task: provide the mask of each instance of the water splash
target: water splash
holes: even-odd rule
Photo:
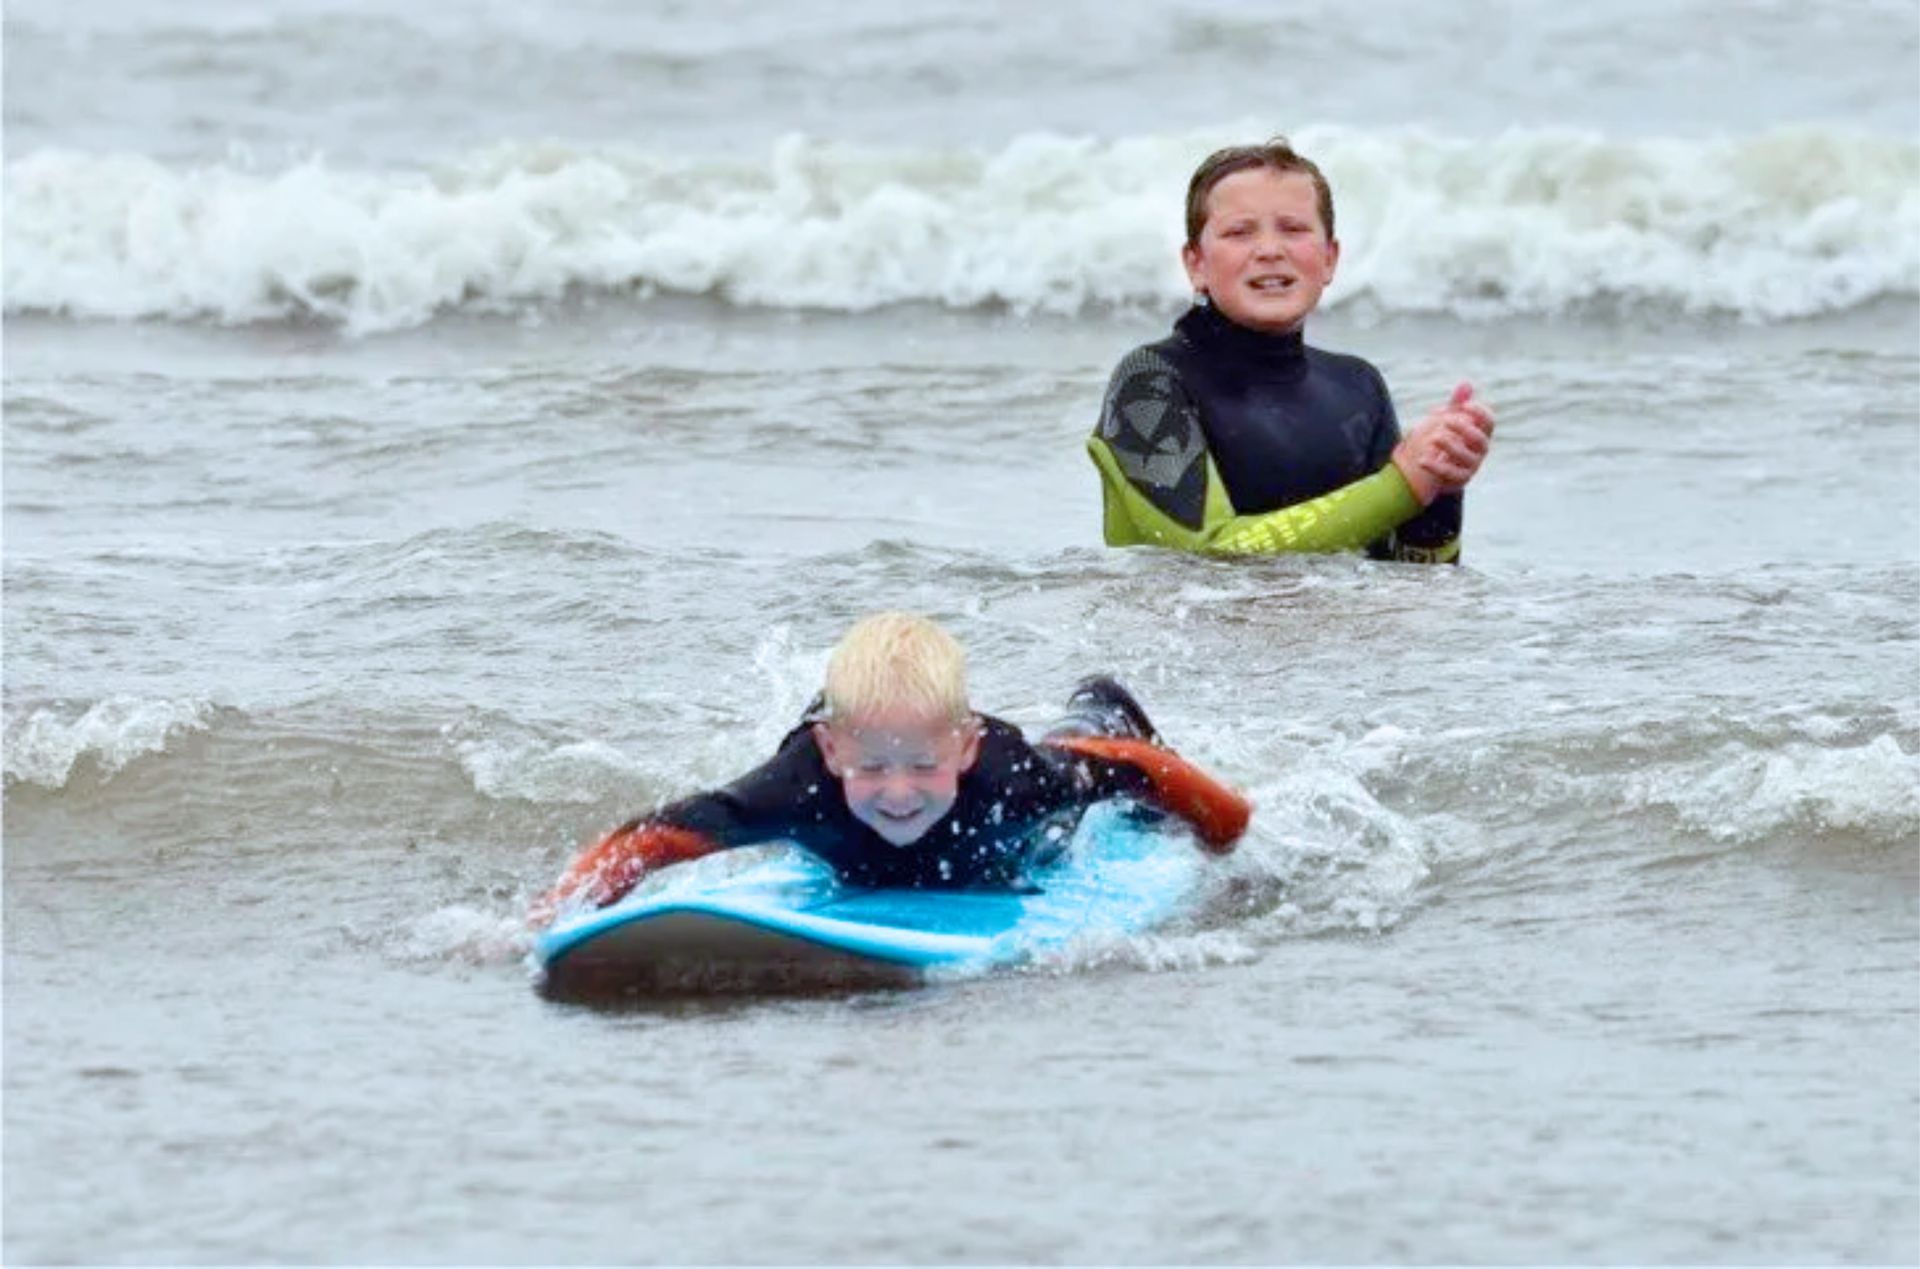
[[[76,715],[68,708],[57,706],[36,708],[22,722],[8,728],[4,772],[7,783],[22,782],[50,789],[62,789],[82,762],[89,761],[103,777],[110,777],[143,755],[163,752],[172,738],[184,733],[207,730],[215,712],[213,704],[203,699],[153,700],[127,696],[115,696],[95,702]]]

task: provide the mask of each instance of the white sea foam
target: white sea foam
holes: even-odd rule
[[[1259,944],[1243,932],[1227,930],[1143,934],[1089,933],[1038,954],[1023,965],[1023,972],[1044,975],[1060,975],[1114,967],[1161,972],[1187,971],[1217,965],[1250,963],[1260,958]]]
[[[641,773],[638,763],[610,745],[592,740],[553,745],[535,741],[482,738],[460,741],[456,747],[459,759],[477,791],[488,798],[521,800],[537,803],[590,803],[629,791]]]
[[[1882,735],[1864,745],[1836,749],[1794,742],[1778,750],[1758,751],[1736,743],[1721,747],[1705,765],[1663,769],[1637,777],[1629,784],[1629,798],[1639,805],[1671,808],[1691,828],[1723,841],[1755,841],[1792,825],[1862,833],[1875,840],[1910,844],[1920,837],[1920,755],[1904,752],[1892,736]]]
[[[270,172],[241,161],[180,169],[141,156],[39,151],[6,164],[4,235],[6,310],[101,318],[209,319],[230,324],[313,317],[364,332],[415,326],[447,310],[509,311],[572,293],[697,293],[742,306],[860,311],[905,302],[1068,314],[1103,305],[1176,303],[1186,290],[1176,258],[1185,177],[1199,154],[1243,131],[1098,140],[1028,134],[996,150],[881,150],[791,136],[762,154],[688,156],[615,147],[504,144],[425,171],[339,171],[320,158]],[[1802,128],[1728,140],[1612,139],[1589,133],[1531,130],[1471,141],[1416,132],[1319,128],[1295,136],[1332,176],[1345,255],[1328,304],[1475,317],[1649,308],[1769,321],[1832,313],[1886,298],[1920,296],[1920,146],[1898,139]]]
[[[169,740],[178,733],[207,729],[214,707],[205,700],[154,700],[116,695],[92,704],[77,714],[67,707],[40,707],[8,730],[4,767],[5,781],[29,783],[50,789],[63,788],[82,759],[91,759],[103,777],[113,775],[139,756],[163,751]]]
[[[384,948],[394,959],[411,962],[460,960],[476,964],[506,964],[525,956],[532,942],[523,918],[516,913],[503,914],[484,911],[464,905],[449,905],[400,923],[383,941]]]
[[[1377,932],[1398,925],[1431,875],[1434,863],[1461,853],[1457,823],[1449,817],[1428,815],[1410,819],[1382,803],[1368,785],[1399,765],[1412,734],[1395,727],[1379,727],[1352,742],[1305,755],[1250,791],[1258,809],[1252,834],[1239,852],[1242,866],[1254,870],[1255,878],[1283,883],[1288,899],[1264,919],[1271,929],[1291,935],[1345,931]]]

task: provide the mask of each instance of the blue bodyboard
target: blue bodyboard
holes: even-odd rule
[[[614,906],[563,917],[539,937],[531,955],[544,993],[559,998],[606,996],[650,990],[912,984],[935,972],[962,975],[1017,963],[1087,938],[1124,937],[1154,929],[1192,906],[1205,864],[1185,835],[1135,820],[1110,803],[1090,809],[1060,859],[1032,874],[1033,891],[866,890],[842,885],[826,865],[798,848],[778,850],[731,868],[725,854],[672,869]]]

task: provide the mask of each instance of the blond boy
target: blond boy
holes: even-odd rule
[[[1130,797],[1187,820],[1209,850],[1230,851],[1251,816],[1246,800],[1162,746],[1149,721],[1125,689],[1103,676],[1084,681],[1069,703],[1069,716],[1033,745],[1010,723],[972,711],[967,697],[964,651],[948,634],[926,618],[892,612],[864,618],[848,630],[830,657],[823,692],[770,760],[724,788],[685,798],[613,830],[580,856],[534,909],[533,920],[543,924],[562,909],[603,906],[619,899],[652,870],[723,849],[789,840],[821,857],[847,882],[861,886],[956,889],[1018,887],[1048,842],[1047,828],[1105,798]]]

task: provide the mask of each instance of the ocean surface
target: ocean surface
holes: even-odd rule
[[[4,1257],[7,1263],[1912,1263],[1920,1260],[1920,12],[1909,0],[1295,3],[720,3],[13,0],[4,17]],[[800,712],[845,624],[883,606],[933,614],[969,645],[977,706],[1039,727],[1082,673],[1122,675],[1180,750],[1252,792],[1255,827],[1189,918],[1154,935],[916,991],[660,999],[608,1010],[544,1002],[531,988],[521,913],[583,842],[611,823],[755,765]],[[1427,569],[1336,557],[1227,562],[1102,547],[1087,434],[1113,363],[1165,330],[1186,299],[1176,258],[1185,178],[1210,148],[1283,131],[1333,177],[1345,256],[1310,341],[1373,359],[1410,420],[1469,378],[1501,415],[1494,454],[1468,495],[1465,565]]]

